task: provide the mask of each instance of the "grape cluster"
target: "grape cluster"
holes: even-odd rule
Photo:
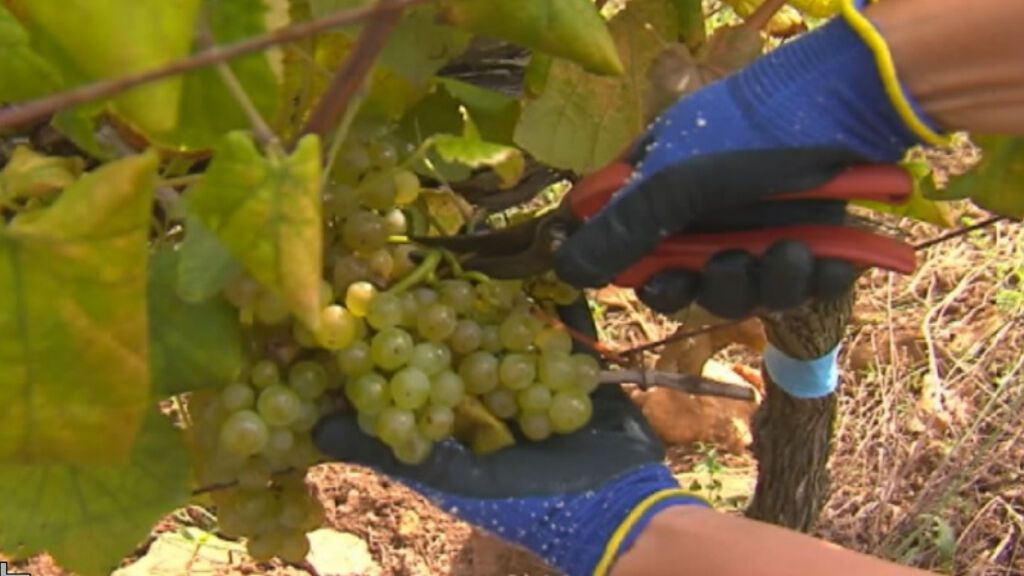
[[[422,234],[429,217],[422,201],[419,176],[399,164],[399,148],[383,138],[353,138],[341,147],[324,194],[325,267],[318,326],[313,331],[292,316],[284,299],[243,274],[228,283],[223,295],[238,310],[249,341],[249,359],[244,377],[213,394],[197,394],[192,400],[202,483],[231,487],[213,492],[223,532],[247,537],[250,554],[259,560],[275,556],[299,562],[309,549],[303,533],[322,524],[324,510],[304,482],[305,471],[319,459],[309,433],[322,416],[348,406],[364,432],[388,445],[399,462],[416,465],[429,457],[436,442],[453,439],[481,447],[462,433],[470,405],[486,411],[497,426],[515,426],[530,441],[580,429],[591,417],[590,393],[599,385],[600,366],[593,357],[572,353],[572,340],[566,330],[543,322],[527,292],[533,287],[559,301],[575,297],[551,281],[497,281],[462,272],[456,264],[438,271],[439,256],[414,259],[415,246],[396,240],[409,233]]]

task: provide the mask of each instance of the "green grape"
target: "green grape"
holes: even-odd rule
[[[328,185],[324,206],[325,211],[332,216],[339,219],[345,218],[356,212],[359,207],[359,196],[356,190],[351,186],[340,183]]]
[[[501,360],[499,367],[499,381],[505,388],[516,391],[524,389],[532,384],[536,377],[536,360],[535,355],[515,353],[505,355]]]
[[[548,410],[548,415],[554,431],[561,434],[566,434],[582,428],[590,419],[592,415],[592,405],[589,397],[585,394],[573,391],[562,391],[555,394]]]
[[[380,248],[369,255],[367,262],[370,270],[378,279],[385,281],[389,279],[393,273],[394,267],[394,261],[390,251],[386,248]]]
[[[351,255],[348,255],[335,258],[332,273],[332,283],[335,290],[338,294],[345,293],[350,285],[355,282],[366,280],[371,277],[371,272],[366,262],[357,256]]]
[[[265,489],[271,480],[271,468],[263,458],[250,458],[246,464],[238,474],[237,479],[239,487],[246,490],[258,490]]]
[[[291,425],[291,429],[296,432],[303,433],[309,432],[314,428],[320,417],[320,413],[319,409],[315,403],[308,401],[303,401],[300,406],[299,414]]]
[[[299,346],[303,348],[312,348],[317,347],[318,343],[315,335],[302,322],[296,321],[292,325],[292,337]]]
[[[243,383],[232,383],[225,387],[221,393],[221,398],[224,408],[231,413],[242,409],[247,409],[252,407],[255,401],[255,393],[251,387]]]
[[[463,359],[459,366],[459,373],[468,392],[479,395],[487,393],[498,386],[498,360],[493,354],[483,351],[478,351],[470,354]]]
[[[567,355],[571,354],[573,345],[572,338],[568,332],[563,329],[555,327],[548,327],[543,329],[536,335],[534,343],[539,351],[543,354],[562,354]]]
[[[382,330],[395,327],[402,323],[404,312],[402,305],[401,297],[385,292],[379,294],[370,301],[367,311],[366,319],[370,326],[376,330]]]
[[[387,371],[393,371],[402,367],[411,359],[414,349],[414,341],[409,333],[399,328],[390,328],[379,332],[371,339],[371,355],[375,365]]]
[[[265,325],[275,325],[280,324],[287,320],[290,313],[287,305],[284,300],[279,297],[271,291],[264,291],[257,300],[255,308],[255,317],[258,322]]]
[[[502,344],[506,349],[519,352],[528,351],[532,346],[534,339],[533,323],[531,321],[531,315],[521,312],[513,312],[503,320],[499,326],[499,334]]]
[[[367,315],[371,302],[378,295],[377,290],[371,283],[364,281],[360,281],[352,284],[347,288],[345,299],[345,305],[349,312],[354,315],[361,318]]]
[[[515,416],[518,412],[517,399],[516,393],[506,388],[498,388],[486,394],[483,399],[485,405],[493,415],[501,419],[509,419]]]
[[[521,410],[526,412],[545,411],[549,408],[552,402],[552,395],[550,390],[544,386],[537,383],[517,392],[517,402]]]
[[[274,515],[276,511],[276,504],[273,496],[264,486],[256,490],[241,490],[235,504],[235,510],[239,518],[244,522],[251,523],[259,521]]]
[[[294,363],[289,371],[288,378],[289,386],[304,400],[314,400],[323,394],[327,387],[327,373],[324,367],[316,361],[306,360]]]
[[[319,304],[323,307],[330,305],[334,300],[334,295],[335,297],[333,286],[326,280],[322,279],[320,285]]]
[[[476,321],[468,319],[459,319],[449,340],[452,349],[456,354],[465,355],[480,348],[482,343],[482,330],[480,326]]]
[[[368,152],[372,163],[379,168],[391,168],[396,165],[398,158],[398,152],[395,145],[387,141],[376,138],[371,141],[368,146]]]
[[[398,443],[392,446],[395,458],[404,464],[412,466],[420,464],[427,460],[431,453],[433,448],[433,442],[420,433],[414,431],[410,436]]]
[[[429,376],[433,376],[449,368],[452,359],[450,350],[442,344],[438,344],[429,342],[421,342],[415,345],[411,359],[409,361],[409,365],[419,368]]]
[[[264,454],[274,458],[287,454],[294,445],[295,440],[294,435],[291,429],[282,427],[271,427],[268,441],[263,451]]]
[[[401,209],[393,208],[384,213],[384,219],[386,228],[389,235],[393,236],[397,236],[406,234],[408,227],[408,221],[405,213]]]
[[[420,194],[421,188],[420,182],[418,176],[413,172],[406,170],[396,170],[393,176],[393,181],[396,192],[395,199],[396,204],[401,205],[407,205],[416,201]]]
[[[299,415],[301,406],[301,398],[292,390],[284,386],[277,384],[268,387],[261,392],[257,401],[257,409],[261,417],[271,426],[290,426]]]
[[[219,432],[219,445],[228,453],[241,456],[246,456],[258,453],[263,449],[269,439],[269,433],[266,422],[256,413],[250,410],[241,410],[230,415],[224,423]]]
[[[389,172],[378,172],[368,176],[360,183],[359,190],[360,199],[363,205],[369,208],[381,211],[388,210],[396,204],[396,188],[395,183]]]
[[[472,284],[463,280],[445,280],[440,283],[439,288],[440,297],[441,301],[447,304],[456,310],[460,314],[465,314],[472,310],[476,295]]]
[[[361,254],[367,254],[386,245],[387,241],[387,231],[383,218],[370,211],[360,210],[350,216],[342,226],[342,239],[345,245],[355,252]]]
[[[287,455],[287,465],[294,468],[303,470],[317,463],[320,459],[320,455],[313,443],[310,435],[305,434],[298,438],[294,447]]]
[[[230,304],[239,309],[245,309],[254,306],[260,295],[261,290],[260,286],[256,281],[244,274],[240,274],[225,284],[223,292],[225,297]]]
[[[417,265],[413,260],[411,255],[417,252],[416,246],[412,244],[398,244],[391,248],[392,259],[393,263],[392,274],[393,278],[403,278],[415,269]]]
[[[418,429],[424,436],[431,440],[438,441],[451,436],[454,424],[454,411],[449,406],[433,405],[429,405],[423,409],[418,418]]]
[[[434,342],[440,342],[451,336],[454,331],[458,321],[457,315],[454,309],[447,305],[438,302],[425,306],[417,315],[417,328],[420,335],[427,340]]]
[[[573,354],[571,359],[575,369],[575,378],[574,382],[577,389],[586,394],[593,392],[600,385],[601,369],[599,361],[595,358],[587,354]]]
[[[423,308],[429,306],[438,302],[440,297],[437,291],[425,286],[420,286],[411,291],[415,297],[418,308]]]
[[[568,355],[560,354],[546,354],[539,357],[538,366],[539,381],[546,386],[555,391],[565,390],[574,386],[576,379],[576,367],[574,363]]]
[[[340,350],[348,347],[357,339],[359,319],[354,316],[348,309],[339,305],[333,304],[322,309],[320,313],[320,321],[316,336],[316,341],[322,347],[329,350]]]
[[[366,146],[358,142],[349,140],[345,142],[338,154],[337,161],[339,167],[343,168],[349,173],[358,175],[367,171],[371,166],[371,158]]]
[[[300,564],[304,562],[310,550],[310,545],[306,535],[302,532],[289,532],[282,535],[276,556],[285,562],[293,564]]]
[[[392,406],[387,406],[377,416],[376,429],[377,437],[390,446],[394,446],[405,441],[416,434],[416,421],[413,412]]]
[[[523,411],[518,415],[517,420],[519,427],[523,434],[527,438],[533,441],[540,441],[549,437],[552,432],[552,425],[546,411]]]
[[[431,379],[430,403],[434,405],[453,408],[461,402],[464,396],[464,384],[461,377],[451,370],[445,370]]]
[[[481,334],[481,348],[486,351],[495,354],[500,353],[504,347],[501,340],[498,327],[494,325],[486,325],[482,327]]]
[[[346,396],[359,413],[376,414],[389,405],[390,399],[387,379],[375,372],[369,372],[348,381],[345,386]]]
[[[264,359],[255,363],[250,370],[250,380],[254,387],[261,389],[276,384],[280,384],[280,373],[278,367],[275,362],[269,359]]]
[[[360,430],[369,437],[376,437],[376,431],[377,415],[363,412],[357,412],[357,424]]]
[[[304,490],[288,489],[292,486],[288,486],[282,494],[277,520],[281,526],[290,530],[297,530],[306,523],[306,519],[309,515],[311,506],[309,493]]]
[[[370,345],[364,340],[358,340],[349,347],[336,352],[336,358],[339,369],[346,376],[352,377],[369,372],[373,367],[373,362],[370,350]]]
[[[500,308],[511,308],[516,302],[517,298],[521,292],[522,286],[521,282],[515,281],[503,281],[493,280],[476,285],[476,290],[478,295],[482,300]]]
[[[257,562],[267,562],[275,558],[280,550],[281,538],[280,534],[276,532],[266,532],[256,534],[246,540],[246,551],[251,558]]]
[[[389,383],[390,395],[396,407],[407,410],[414,410],[425,404],[430,394],[431,384],[428,376],[425,372],[418,368],[410,366],[400,370],[393,375]]]

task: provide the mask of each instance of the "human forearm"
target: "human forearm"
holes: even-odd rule
[[[828,574],[832,576],[921,576],[929,573],[893,564],[788,530],[744,518],[726,515],[702,508],[690,507],[669,508],[655,517],[640,536],[633,547],[621,557],[611,572],[612,576],[675,576],[681,574],[699,574],[703,576],[790,576],[794,574]]]
[[[1024,22],[1024,3],[1017,0],[975,0],[966,4],[960,0],[885,0],[867,8],[865,13],[880,30],[892,51],[899,78],[932,120],[947,130],[961,130],[989,134],[1024,134],[1024,55],[1018,38],[1020,22]]]

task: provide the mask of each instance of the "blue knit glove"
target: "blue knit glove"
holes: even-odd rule
[[[657,513],[671,506],[708,506],[704,501],[681,490],[671,472],[662,464],[665,451],[641,414],[618,387],[603,387],[592,396],[595,411],[589,424],[580,431],[541,442],[519,441],[516,445],[487,456],[478,456],[454,441],[439,443],[425,463],[410,468],[396,461],[390,449],[374,438],[364,435],[350,414],[334,414],[323,419],[314,430],[313,439],[320,452],[342,461],[366,465],[391,476],[429,498],[435,505],[475,526],[531,550],[553,566],[570,575],[606,574]],[[580,330],[579,320],[570,324]],[[585,304],[586,322],[591,323]]]
[[[653,249],[663,238],[757,203],[773,194],[805,190],[823,183],[853,163],[891,163],[900,160],[909,146],[941,139],[897,81],[883,40],[859,11],[849,4],[840,18],[768,54],[735,75],[708,86],[679,101],[653,123],[628,159],[637,167],[632,180],[604,211],[575,232],[560,249],[555,267],[560,277],[578,286],[602,286]],[[765,266],[748,255],[727,254],[724,263],[713,260],[701,274],[668,272],[654,278],[638,295],[655,309],[666,312],[695,300],[716,314],[731,317],[743,316],[764,303],[771,309],[785,309],[820,295],[815,285],[821,263],[797,245]],[[791,292],[759,294],[764,286],[776,288],[779,283],[793,285]],[[840,274],[848,289],[856,275]]]

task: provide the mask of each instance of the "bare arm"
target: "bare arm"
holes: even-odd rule
[[[870,6],[865,12],[886,38],[894,57],[899,77],[932,119],[948,130],[964,130],[984,134],[1024,134],[1024,47],[1019,38],[1020,25],[1024,20],[1024,2],[1017,0],[888,0]]]
[[[929,573],[890,563],[785,529],[745,518],[727,515],[701,508],[677,507],[668,509],[654,518],[631,549],[622,556],[612,571],[612,576],[676,576],[680,574],[698,574],[704,576],[791,576],[795,574],[827,574],[831,576],[920,576]]]

